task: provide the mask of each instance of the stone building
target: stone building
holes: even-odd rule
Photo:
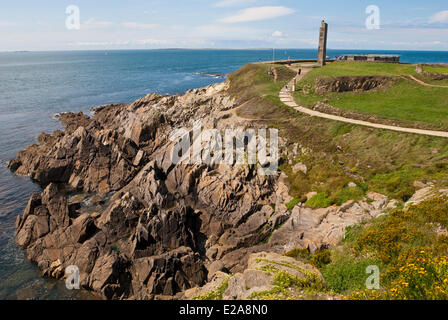
[[[350,61],[373,62],[392,63],[399,63],[400,61],[400,56],[398,55],[344,55],[341,60]]]

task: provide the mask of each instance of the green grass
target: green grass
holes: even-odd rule
[[[332,199],[329,197],[328,196],[326,193],[320,192],[311,198],[306,202],[306,206],[307,206],[314,209],[321,208],[325,208],[331,206],[333,203]]]
[[[316,79],[343,76],[381,75],[385,76],[416,75],[414,65],[371,63],[347,63],[337,62],[318,69],[314,69],[308,73],[300,84],[298,88],[310,88],[304,91],[300,90],[295,93],[295,98],[298,103],[306,107],[312,107],[319,101],[325,100],[329,104],[340,109],[367,115],[375,115],[381,118],[406,122],[430,124],[442,128],[448,128],[448,88],[425,87],[411,80],[401,79],[389,87],[363,92],[328,93],[323,95],[315,94],[313,87]],[[435,81],[442,85],[445,81]],[[439,71],[443,68],[432,68]]]
[[[437,188],[448,188],[448,139],[381,130],[346,124],[328,120],[309,117],[295,112],[278,102],[273,95],[273,90],[281,85],[264,76],[266,66],[254,64],[246,68],[252,73],[250,77],[238,72],[232,76],[231,90],[237,87],[248,92],[237,93],[245,102],[261,94],[256,104],[247,104],[244,111],[246,115],[264,114],[264,125],[278,128],[283,139],[290,143],[297,143],[311,151],[306,154],[299,154],[295,159],[287,159],[280,168],[288,177],[291,196],[299,200],[310,191],[320,192],[309,204],[318,207],[361,197],[367,191],[375,191],[405,201],[417,190],[413,185],[416,180],[434,183]],[[436,274],[430,272],[426,278],[417,278],[416,272],[408,272],[410,263],[421,263],[422,256],[431,263],[421,267],[430,271],[441,266],[440,261],[432,259],[448,254],[448,236],[436,234],[434,227],[438,224],[448,228],[447,198],[425,202],[409,211],[398,209],[389,214],[372,220],[361,225],[348,228],[343,243],[332,249],[330,262],[325,255],[316,260],[323,262],[320,269],[330,289],[340,294],[365,289],[366,267],[370,265],[380,266],[382,291],[375,295],[381,298],[392,298],[388,290],[396,287],[403,290],[401,296],[407,298],[427,298],[440,297],[448,299],[448,295],[435,291],[438,286],[445,286],[439,279],[448,279],[448,271],[442,271]],[[399,65],[387,65],[380,71],[381,64],[369,64],[370,72],[396,73],[398,68],[404,68],[400,72],[413,72],[413,66]],[[345,75],[348,69],[352,76],[363,72],[360,65],[342,64],[342,70],[332,71],[335,75]],[[293,250],[286,255],[310,262],[314,257],[306,250]],[[287,160],[300,161],[308,167],[308,174],[294,173]],[[254,298],[276,298],[286,293],[283,285],[278,285],[275,292],[265,292]],[[423,284],[425,290],[417,290],[411,285],[414,280],[418,285]],[[348,182],[356,182],[357,188],[347,188]],[[352,297],[371,298],[370,293]],[[313,73],[324,72],[324,68],[311,71]],[[294,283],[286,279],[282,279],[279,283]],[[285,70],[284,84],[289,73]],[[409,288],[403,287],[406,282],[410,283]],[[403,267],[405,272],[398,271]]]
[[[332,287],[340,291],[349,290],[361,290],[366,288],[359,287],[363,280],[360,276],[367,265],[376,265],[380,267],[381,273],[381,284],[382,290],[378,292],[366,291],[363,295],[354,294],[351,298],[359,298],[364,296],[381,299],[428,299],[441,298],[446,299],[448,295],[447,287],[448,281],[444,282],[448,271],[448,263],[442,261],[448,259],[448,236],[437,233],[437,226],[448,227],[448,197],[444,197],[437,197],[423,202],[406,210],[395,210],[388,215],[374,220],[365,225],[348,230],[348,241],[333,250],[333,254],[340,258],[334,260],[322,270],[324,275]],[[352,269],[354,277],[348,279],[344,277],[347,285],[337,279]]]
[[[226,290],[227,290],[230,277],[229,275],[220,285],[219,287],[218,287],[214,290],[205,294],[195,297],[191,300],[222,300],[223,295]]]
[[[326,281],[329,290],[339,294],[345,294],[351,292],[365,289],[366,285],[366,280],[368,276],[366,273],[366,268],[371,265],[380,265],[379,260],[373,259],[357,259],[351,256],[343,255],[343,256],[333,253],[332,262],[321,269],[321,272]]]
[[[268,65],[250,64],[230,76],[231,81],[230,90],[234,96],[238,96],[241,103],[246,103],[237,111],[247,118],[260,118],[264,126],[277,128],[281,137],[289,143],[297,143],[311,151],[306,154],[300,154],[292,159],[286,159],[279,169],[286,174],[291,196],[296,199],[304,199],[307,193],[314,191],[322,194],[311,202],[314,207],[318,207],[342,203],[348,200],[358,200],[368,191],[375,191],[400,200],[406,200],[415,192],[414,181],[431,181],[439,187],[448,187],[448,146],[447,139],[368,128],[324,119],[314,118],[298,113],[278,101],[276,90],[284,85],[289,78],[295,76],[287,69],[279,68],[279,81],[275,82],[267,74]],[[301,172],[292,172],[293,163],[304,163],[308,169],[306,176]],[[347,189],[348,182],[355,182],[359,188]],[[370,68],[378,68],[379,64],[369,64]],[[410,68],[406,65],[397,65],[401,68]],[[389,63],[386,68],[394,68]],[[284,148],[292,148],[285,145]]]
[[[437,196],[407,209],[396,209],[387,215],[376,218],[362,224],[347,228],[344,240],[337,246],[328,250],[318,251],[315,255],[311,255],[308,250],[298,249],[290,251],[286,255],[297,259],[305,263],[310,263],[319,268],[326,282],[329,291],[336,294],[342,294],[347,299],[424,299],[448,299],[448,235],[437,232],[439,227],[448,228],[448,196]],[[380,290],[366,290],[366,281],[372,273],[367,273],[368,266],[377,266],[380,271]]]
[[[346,187],[338,191],[334,192],[330,197],[327,193],[321,192],[310,199],[304,204],[309,207],[314,209],[321,208],[325,208],[335,204],[340,206],[350,200],[356,200],[354,201],[361,200],[365,195],[365,190],[359,187],[350,188]]]
[[[349,93],[331,94],[325,97],[329,99],[329,104],[344,110],[352,110],[360,113],[377,115],[385,118],[416,122],[424,122],[437,125],[444,126],[448,125],[448,89],[422,86],[409,80],[403,80],[387,89],[362,93]]]
[[[341,205],[345,203],[350,200],[356,200],[354,201],[361,200],[365,195],[365,190],[359,187],[345,187],[345,188],[335,194],[332,198],[332,202],[337,205]]]
[[[423,69],[425,72],[434,73],[444,74],[448,74],[448,67],[440,67],[428,66],[424,66]]]
[[[431,76],[427,76],[419,75],[418,78],[423,81],[429,84],[437,85],[448,86],[448,78],[446,79],[438,80],[434,80]],[[432,74],[448,74],[448,67],[442,67],[424,66],[423,69],[426,72],[428,72]]]
[[[228,77],[232,84],[228,92],[242,104],[244,104],[243,108],[239,109],[238,114],[244,117],[251,118],[256,118],[267,119],[279,117],[287,117],[290,110],[283,108],[282,112],[274,107],[282,107],[283,105],[279,98],[278,92],[294,77],[295,73],[285,66],[275,66],[278,77],[276,82],[268,73],[270,65],[264,64],[248,64],[243,67]]]
[[[448,86],[448,79],[436,80],[430,78],[424,77],[420,77],[418,78],[426,83],[439,86]]]
[[[314,81],[318,78],[324,78],[344,76],[362,76],[366,75],[375,76],[385,76],[408,75],[416,75],[415,66],[411,65],[401,64],[377,63],[347,62],[334,62],[336,63],[331,63],[322,68],[316,68],[312,70],[305,76],[303,81],[306,83],[310,83],[314,84]]]
[[[301,201],[297,198],[295,198],[286,204],[286,208],[290,211],[292,211],[296,205],[297,206],[300,202]]]
[[[273,288],[271,290],[252,293],[248,298],[250,300],[286,300],[297,299],[299,295],[303,298],[307,296],[311,296],[316,293],[325,292],[325,287],[320,277],[315,272],[304,269],[286,262],[280,262],[261,259],[261,260],[270,263],[258,269],[273,275],[274,279],[272,283]],[[303,278],[299,278],[291,274],[284,270],[278,268],[277,266],[282,266],[296,270],[303,274]]]
[[[372,220],[366,223],[347,228],[345,238],[338,246],[331,249],[331,261],[318,267],[326,281],[329,290],[339,294],[351,294],[359,291],[363,292],[366,288],[366,281],[369,275],[365,272],[368,266],[376,266],[380,269],[381,275],[380,283],[382,290],[378,292],[367,291],[372,297],[394,298],[389,295],[389,289],[396,286],[401,286],[403,282],[397,282],[409,268],[411,262],[419,268],[427,268],[428,273],[425,281],[433,282],[443,281],[430,273],[432,266],[428,266],[437,257],[448,254],[448,236],[436,234],[436,225],[448,227],[448,197],[435,197],[407,210],[399,209],[395,210],[389,214]],[[429,289],[421,288],[416,296],[420,298],[430,298],[432,294]],[[304,256],[301,250],[294,250],[289,255]],[[417,259],[421,252],[425,252],[424,259]],[[411,276],[417,272],[411,270]],[[354,298],[362,298],[359,294]],[[402,294],[409,294],[413,292],[406,292]],[[419,281],[423,279],[413,279]]]
[[[445,86],[448,86],[448,79],[445,79],[441,80],[435,80],[425,81],[430,84]]]

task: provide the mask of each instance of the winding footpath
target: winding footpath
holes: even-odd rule
[[[448,88],[448,86],[440,85],[429,84],[411,75],[409,75],[410,78],[415,81],[424,86],[432,87],[443,88]]]
[[[328,114],[313,110],[297,105],[291,93],[291,89],[294,83],[294,79],[292,79],[279,93],[280,100],[285,104],[293,108],[298,112],[306,114],[313,117],[317,117],[341,122],[358,125],[380,129],[384,129],[389,130],[406,133],[410,133],[431,136],[441,137],[448,138],[448,132],[442,131],[436,131],[420,129],[400,127],[375,123],[359,120]],[[302,74],[294,78],[299,82],[305,74],[311,70],[309,69],[302,69]]]

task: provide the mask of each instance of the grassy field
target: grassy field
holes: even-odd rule
[[[328,95],[325,98],[329,99],[329,104],[345,110],[352,110],[361,113],[370,114],[374,114],[385,118],[416,122],[424,122],[443,127],[448,125],[448,89],[428,87],[420,85],[409,80],[402,80],[387,89],[374,92],[370,91],[362,93],[336,93]]]
[[[365,75],[378,76],[412,75],[415,75],[415,66],[411,65],[403,64],[375,63],[345,62],[334,62],[336,63],[331,63],[322,68],[316,68],[306,75],[303,81],[314,84],[315,79],[323,77],[353,76],[361,76]]]
[[[448,79],[444,79],[442,80],[433,80],[427,81],[427,83],[437,85],[448,86]]]
[[[315,69],[308,73],[300,84],[298,90],[294,95],[297,103],[306,107],[312,107],[319,101],[325,101],[329,104],[342,110],[352,111],[362,114],[374,115],[384,119],[401,121],[403,125],[411,125],[406,122],[418,123],[429,124],[432,128],[443,129],[448,128],[448,88],[439,88],[423,86],[409,79],[403,78],[398,80],[391,86],[385,88],[362,92],[353,92],[331,93],[321,95],[314,93],[314,85],[317,78],[328,78],[340,76],[357,76],[368,75],[395,76],[416,75],[414,65],[365,63],[348,63],[338,62],[321,68]],[[444,84],[443,80],[436,83]]]
[[[306,200],[305,194],[313,190],[319,193],[306,205],[317,208],[342,203],[348,200],[362,198],[368,190],[375,191],[405,202],[416,191],[414,181],[434,183],[436,187],[446,188],[448,184],[448,144],[446,139],[394,132],[357,126],[305,116],[280,103],[274,91],[283,86],[291,75],[286,67],[278,67],[279,79],[276,83],[267,73],[267,65],[251,64],[231,75],[230,91],[244,103],[238,113],[249,118],[258,118],[266,126],[278,128],[284,141],[283,148],[290,151],[297,142],[304,151],[298,155],[285,158],[280,168],[288,177],[287,181],[294,200],[286,205],[289,209]],[[448,197],[430,200],[408,210],[399,209],[367,223],[349,228],[343,242],[335,248],[310,253],[306,250],[294,249],[286,255],[314,265],[321,270],[331,293],[341,295],[347,299],[448,299],[448,235],[438,232],[438,226],[448,229]],[[373,265],[379,266],[381,274],[381,290],[365,290],[366,268]],[[293,173],[292,167],[299,161],[308,167],[307,175],[301,172]],[[355,182],[357,186],[349,189],[348,182]]]
[[[448,68],[446,67],[439,67],[425,66],[424,65],[423,70],[430,73],[441,74],[448,74]],[[433,80],[428,77],[419,76],[420,79],[430,84],[448,86],[448,79],[437,80]]]
[[[383,217],[374,220],[364,225],[359,225],[348,229],[345,239],[339,246],[331,250],[329,262],[320,268],[330,289],[339,294],[345,294],[347,299],[416,300],[441,299],[445,301],[448,297],[448,237],[437,232],[437,226],[448,227],[448,198],[441,196],[424,202],[407,210],[398,209]],[[366,290],[365,283],[366,279],[365,270],[370,264],[379,267],[381,290]]]
[[[287,175],[291,193],[296,202],[304,202],[305,196],[309,191],[315,191],[320,194],[311,205],[317,207],[339,204],[347,200],[362,198],[367,191],[376,191],[400,200],[406,201],[415,192],[414,181],[432,181],[437,185],[448,186],[448,144],[446,139],[373,129],[327,120],[309,117],[296,112],[279,101],[278,92],[294,74],[287,67],[277,66],[279,77],[277,83],[267,74],[268,66],[260,64],[250,64],[230,76],[231,84],[229,91],[240,100],[242,106],[238,111],[238,115],[251,119],[257,118],[268,126],[279,128],[281,137],[290,143],[297,143],[305,149],[310,150],[295,157],[285,158],[280,168]],[[293,172],[292,168],[298,161],[308,166],[308,173]],[[357,183],[357,188],[347,188],[350,182]],[[285,150],[293,146],[284,145]]]
[[[431,73],[448,74],[448,67],[440,67],[428,66],[424,66],[423,69],[423,71]]]
[[[248,64],[243,67],[228,77],[232,84],[228,92],[236,98],[240,103],[245,105],[238,110],[238,114],[243,117],[250,118],[257,118],[268,119],[289,117],[293,112],[286,108],[278,108],[283,106],[283,103],[280,101],[278,93],[295,74],[292,70],[284,66],[276,66],[277,76],[277,81],[273,81],[273,77],[268,74],[270,66],[266,64]]]

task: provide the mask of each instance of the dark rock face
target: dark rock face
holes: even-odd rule
[[[186,290],[202,286],[219,271],[242,272],[246,268],[250,254],[265,251],[283,254],[293,248],[306,248],[314,250],[337,243],[343,235],[345,227],[370,217],[366,212],[374,210],[366,204],[345,206],[321,212],[296,207],[291,214],[284,205],[293,199],[288,195],[288,188],[278,176],[264,176],[259,165],[173,164],[171,155],[175,144],[169,139],[174,129],[182,128],[193,129],[193,120],[202,120],[203,129],[214,128],[222,132],[230,127],[257,127],[233,114],[230,119],[228,110],[234,108],[234,100],[227,95],[225,83],[201,89],[192,90],[181,96],[167,97],[150,95],[129,105],[115,105],[97,108],[92,118],[79,114],[62,114],[61,119],[67,130],[38,136],[39,145],[32,145],[23,150],[9,164],[9,168],[18,174],[27,175],[43,186],[42,194],[32,194],[23,215],[16,220],[16,241],[30,260],[36,263],[44,275],[63,280],[67,266],[78,266],[80,273],[80,285],[99,294],[106,299],[167,299],[182,298]],[[386,207],[387,201],[380,197],[377,211]]]
[[[63,114],[60,118],[67,130],[38,136],[39,145],[32,145],[21,151],[9,165],[10,169],[20,175],[27,175],[44,187],[43,193],[32,195],[22,217],[17,217],[17,243],[26,253],[29,259],[37,264],[44,275],[64,279],[65,267],[72,265],[79,267],[81,286],[98,293],[108,299],[170,299],[190,288],[203,285],[207,279],[207,265],[238,249],[257,244],[266,238],[277,225],[278,217],[288,211],[274,211],[269,204],[285,202],[275,195],[276,179],[258,175],[257,166],[191,165],[173,165],[171,159],[173,144],[168,138],[173,129],[182,127],[192,128],[193,119],[202,119],[204,128],[216,127],[216,121],[224,111],[233,108],[233,100],[226,95],[222,84],[190,91],[183,96],[169,97],[150,95],[129,105],[115,105],[97,108],[92,118],[79,114]],[[105,203],[100,212],[85,211],[84,197],[71,196],[75,193],[95,194],[91,203]]]
[[[315,85],[315,92],[318,94],[323,94],[331,92],[338,92],[361,91],[368,91],[377,88],[386,87],[392,84],[396,80],[392,77],[374,76],[344,76],[327,79],[325,78],[321,79],[317,79]]]

